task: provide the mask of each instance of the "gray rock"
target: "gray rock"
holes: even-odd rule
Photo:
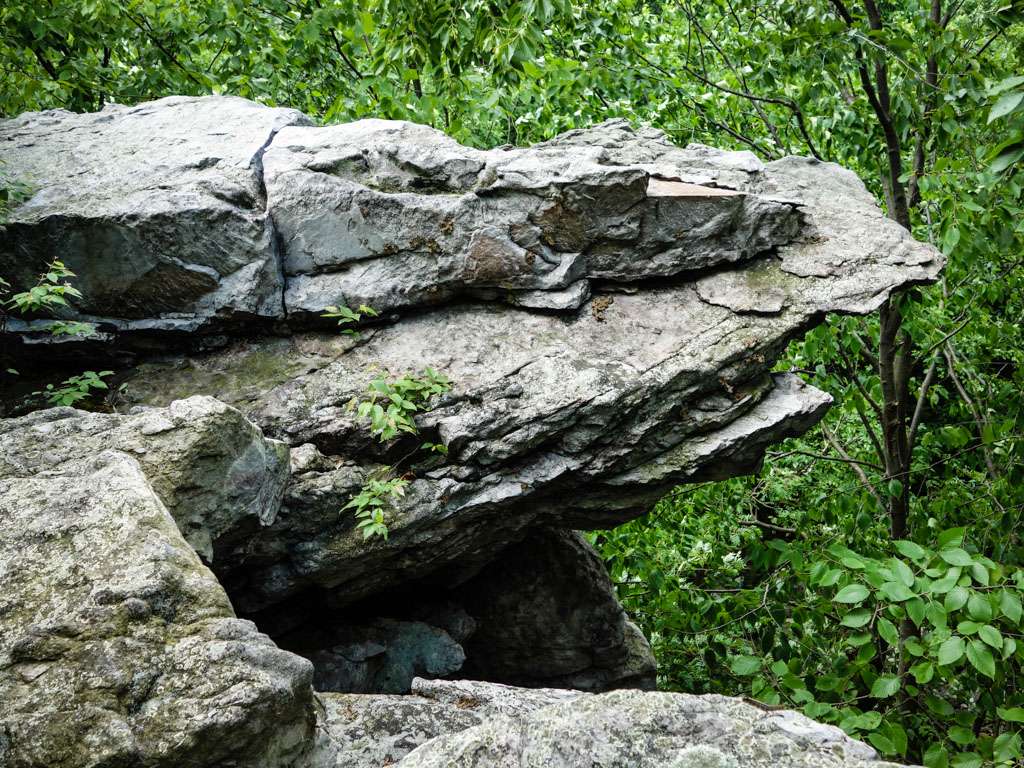
[[[71,768],[106,765],[285,768],[305,751],[313,732],[312,667],[306,660],[279,650],[249,622],[236,619],[226,595],[183,538],[138,461],[124,452],[106,451],[90,457],[63,462],[54,470],[0,479],[0,647],[0,764],[14,768]]]
[[[322,705],[320,728],[324,737],[311,757],[309,768],[376,768],[393,765],[418,746],[437,736],[457,732],[481,723],[482,719],[470,710],[432,701],[417,695],[385,695],[322,693],[317,696]]]
[[[140,408],[127,415],[92,413],[66,407],[36,412],[20,418],[0,421],[0,477],[30,477],[52,471],[61,471],[65,465],[111,448],[133,456],[190,545],[209,560],[216,560],[215,550],[236,539],[244,540],[275,520],[289,475],[288,448],[281,442],[268,439],[238,411],[210,397],[198,396],[172,403],[166,408]]]
[[[433,128],[396,121],[364,120],[325,128],[288,127],[279,133],[264,156],[268,203],[281,236],[284,271],[289,278],[285,302],[292,316],[317,313],[330,304],[369,304],[380,311],[409,306],[437,304],[469,292],[493,296],[519,306],[569,310],[580,307],[590,278],[620,281],[677,274],[747,259],[794,239],[801,226],[796,205],[748,193],[657,181],[647,169],[609,161],[604,152],[591,146],[569,150],[557,141],[522,149],[483,151],[463,147]],[[549,291],[560,295],[545,300],[541,294]]]
[[[438,736],[457,733],[496,717],[515,717],[558,702],[571,700],[579,696],[579,692],[558,690],[528,690],[477,681],[432,681],[416,679],[412,682],[412,695],[319,694],[321,709],[320,730],[324,737],[311,757],[308,768],[376,768],[393,764],[420,745]]]
[[[34,195],[9,215],[6,231],[0,231],[0,271],[18,290],[32,284],[52,258],[62,259],[76,274],[75,285],[83,294],[77,306],[83,316],[113,329],[194,331],[206,326],[281,316],[283,287],[271,223],[266,215],[262,175],[262,154],[277,131],[286,125],[310,123],[296,110],[266,108],[236,97],[171,97],[133,107],[110,105],[98,113],[83,115],[57,110],[0,120],[0,156],[6,176],[31,185]]]
[[[613,121],[530,148],[484,152],[463,147],[430,128],[370,119],[345,126],[284,128],[264,154],[268,204],[281,237],[289,319],[300,323],[329,304],[369,302],[381,310],[431,304],[433,309],[362,331],[358,339],[299,332],[286,339],[242,341],[207,356],[147,363],[127,385],[135,401],[161,405],[187,392],[210,392],[239,407],[270,435],[294,446],[312,443],[327,462],[298,475],[277,522],[230,549],[217,569],[241,611],[254,616],[311,589],[329,591],[337,607],[427,576],[442,584],[459,584],[534,526],[589,528],[614,525],[643,513],[675,484],[720,478],[755,470],[767,445],[810,428],[828,406],[828,397],[790,376],[768,374],[787,343],[829,312],[869,312],[895,290],[936,278],[942,256],[884,217],[861,182],[838,166],[792,158],[765,165],[749,154],[673,145],[660,132]],[[423,433],[448,445],[447,460],[420,461],[412,441],[382,447],[348,407],[374,377],[419,371],[428,365],[447,374],[455,388],[417,419]],[[388,541],[364,540],[342,508],[367,474],[409,455],[400,468],[413,478],[406,502],[390,513]],[[451,303],[457,295],[488,300]]]
[[[458,680],[434,680],[418,679],[413,681],[412,688],[413,694],[433,701],[473,712],[480,718],[520,717],[534,711],[554,704],[571,701],[586,695],[578,691],[553,688],[534,688],[528,689],[482,681]]]
[[[312,768],[368,768],[394,764],[402,768],[492,768],[533,766],[553,768],[825,768],[884,766],[872,748],[848,737],[836,727],[819,724],[793,711],[769,711],[741,700],[721,696],[622,691],[597,695],[557,689],[526,689],[480,682],[415,680],[410,697],[322,694],[321,730],[326,737],[308,765]]]
[[[837,727],[819,724],[794,712],[768,712],[740,700],[725,697],[632,691],[614,692],[580,697],[515,716],[490,718],[478,726],[436,737],[406,755],[397,765],[401,768],[627,768],[809,768],[881,765],[873,748],[849,738]]]
[[[506,549],[469,582],[456,589],[451,598],[462,603],[475,622],[476,630],[463,642],[468,660],[462,671],[465,676],[518,685],[598,690],[620,687],[654,688],[656,664],[649,646],[638,629],[628,621],[602,560],[581,535],[570,531],[538,530],[531,533],[525,540]]]
[[[462,646],[496,650],[485,674],[598,688],[650,675],[647,646],[610,596],[593,554],[567,538],[548,552],[531,530],[609,527],[642,514],[670,487],[755,471],[768,445],[809,428],[825,412],[830,398],[791,375],[770,373],[786,345],[830,313],[869,313],[897,290],[936,279],[942,256],[884,217],[859,179],[840,167],[793,157],[765,165],[748,153],[673,146],[661,132],[613,121],[529,148],[483,151],[463,147],[428,127],[374,120],[313,129],[299,113],[219,98],[177,98],[89,115],[42,113],[0,122],[0,161],[37,188],[0,238],[0,273],[22,288],[48,259],[60,256],[80,275],[78,317],[95,323],[84,350],[152,350],[152,332],[195,334],[205,354],[165,353],[136,368],[125,391],[131,401],[160,407],[191,394],[215,394],[238,411],[204,397],[125,415],[50,411],[0,424],[0,481],[13,525],[0,528],[1,569],[14,562],[13,608],[0,611],[0,678],[18,715],[0,741],[18,765],[283,765],[308,747],[310,665],[278,650],[238,619],[173,527],[210,560],[236,608],[277,638],[302,631],[318,607],[331,627],[374,624],[368,605],[387,594],[434,594],[438,603],[478,587],[472,623],[451,616],[459,640],[409,614],[375,637],[334,638],[303,651],[360,656],[357,667],[334,666],[344,687],[385,659],[388,685],[417,673],[450,675]],[[391,760],[433,735],[401,760],[407,766],[858,765],[874,753],[832,729],[730,700],[649,693],[580,696],[543,707],[515,708],[516,692],[491,697],[510,711],[471,718],[473,696],[440,706],[438,682],[431,699],[420,689],[414,734],[386,721],[387,699],[361,724],[327,708],[339,728],[383,732],[380,748],[365,740],[354,751]],[[422,435],[382,446],[348,406],[377,376],[413,373],[430,365],[450,377],[454,388],[416,417]],[[388,513],[389,538],[365,540],[344,506],[368,475],[392,464],[410,480],[406,498]],[[356,337],[297,331],[336,303],[369,303],[384,314]],[[564,595],[510,564],[499,573],[487,565],[524,538],[564,582]],[[45,320],[9,325],[9,335],[36,343],[45,337]],[[326,726],[311,761],[345,751]],[[552,627],[531,623],[520,607],[537,598]],[[281,337],[239,339],[201,334],[268,331],[272,320]],[[448,446],[444,458],[417,451],[424,438]],[[390,657],[385,648],[405,633],[412,639]],[[55,356],[81,347],[71,342],[48,347]],[[287,446],[295,447],[287,490]]]

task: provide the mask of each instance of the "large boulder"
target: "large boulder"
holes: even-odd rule
[[[454,734],[484,723],[493,718],[514,718],[556,703],[574,700],[581,695],[578,691],[555,689],[525,689],[478,681],[442,681],[414,679],[410,696],[324,693],[318,695],[320,706],[320,731],[323,737],[309,756],[309,768],[376,768],[395,764],[412,750],[436,737]]]
[[[589,295],[589,280],[601,279],[625,282],[707,268],[745,259],[792,240],[801,228],[797,204],[725,188],[662,181],[637,163],[608,162],[607,152],[595,143],[568,152],[558,140],[528,148],[482,151],[464,147],[430,127],[394,121],[365,120],[326,128],[294,127],[283,129],[264,157],[268,201],[282,240],[289,312],[318,314],[327,303],[369,304],[379,310],[445,302],[465,293],[503,299],[515,305],[555,309],[576,309]]]
[[[139,462],[125,452],[107,451],[62,463],[54,470],[0,479],[0,693],[0,764],[8,768],[82,768],[100,766],[284,768],[305,752],[313,732],[312,665],[303,658],[281,651],[251,623],[236,618],[222,588],[182,537]]]
[[[51,259],[60,259],[76,273],[75,284],[83,296],[76,304],[84,319],[102,324],[104,329],[193,331],[203,327],[282,317],[282,285],[273,227],[266,213],[262,174],[262,154],[277,131],[288,124],[309,124],[309,119],[295,110],[266,108],[236,97],[171,97],[133,107],[110,105],[96,114],[76,114],[58,109],[0,121],[0,165],[6,178],[28,185],[33,195],[12,213],[0,235],[0,273],[17,288],[32,285]]]
[[[325,738],[311,757],[310,768],[368,768],[391,764],[400,768],[734,768],[870,768],[887,766],[870,746],[852,739],[836,727],[819,724],[793,711],[767,708],[729,697],[626,691],[595,695],[558,689],[525,689],[479,682],[414,680],[410,697],[322,694],[321,728]]]
[[[57,110],[0,120],[0,158],[5,176],[33,190],[0,234],[0,272],[18,289],[31,285],[50,259],[61,258],[77,275],[79,318],[96,324],[97,338],[111,341],[159,332],[189,333],[252,329],[252,320],[310,322],[328,305],[368,303],[379,311],[440,304],[470,295],[519,307],[575,313],[602,287],[660,278],[691,277],[778,253],[780,275],[761,281],[751,297],[730,278],[700,288],[703,299],[742,311],[775,313],[793,302],[794,277],[823,276],[843,289],[811,298],[818,311],[842,311],[871,309],[894,287],[935,278],[936,255],[882,215],[858,179],[835,166],[792,157],[766,165],[748,152],[722,152],[699,146],[676,148],[656,129],[635,130],[619,119],[534,146],[483,151],[461,146],[435,129],[398,121],[369,120],[320,128],[295,110],[266,108],[236,97],[171,97],[133,107],[112,105],[85,116]],[[47,324],[15,319],[10,326],[26,341]]]
[[[105,450],[116,450],[133,456],[190,545],[209,561],[216,559],[214,549],[239,538],[243,540],[275,520],[289,476],[288,446],[267,438],[238,411],[208,396],[196,396],[159,409],[139,408],[126,415],[87,412],[67,407],[39,411],[20,418],[0,421],[0,477],[27,477],[60,470],[66,465]]]
[[[26,372],[44,349],[49,363],[71,350],[132,360],[119,374],[118,398],[144,407],[122,415],[50,411],[0,423],[1,566],[17,576],[0,619],[0,682],[15,710],[0,732],[0,754],[16,765],[282,765],[299,760],[400,762],[406,766],[858,765],[874,753],[832,729],[730,700],[635,692],[590,696],[476,716],[473,694],[440,706],[409,677],[462,673],[535,685],[609,686],[649,682],[652,666],[647,644],[624,615],[594,553],[570,530],[613,526],[640,515],[673,486],[756,471],[768,445],[811,428],[830,405],[830,396],[774,368],[786,345],[831,313],[870,313],[896,291],[936,279],[942,256],[882,215],[863,183],[840,167],[797,157],[764,164],[749,153],[674,146],[662,133],[616,120],[529,148],[474,151],[423,125],[374,120],[317,129],[299,114],[225,97],[176,98],[84,116],[55,111],[0,121],[0,163],[34,190],[0,237],[0,274],[22,289],[51,258],[62,258],[77,274],[82,300],[64,315],[95,324],[87,346],[52,347],[46,318],[16,319],[3,333]],[[382,442],[354,407],[375,380],[419,373],[429,366],[453,382],[415,416],[420,434]],[[392,699],[325,699],[327,715],[310,754],[310,665],[275,647],[235,615],[189,545],[206,558],[237,611],[275,639],[319,662],[318,680],[335,689],[406,690],[418,695],[393,711]],[[388,537],[365,539],[346,503],[374,476],[403,477],[408,493],[386,510]],[[366,303],[381,316],[344,336],[322,315],[330,305]],[[409,709],[414,735],[387,713]],[[374,728],[384,733],[382,745],[358,740]],[[423,442],[443,444],[444,454],[422,451]]]
[[[480,725],[449,735],[440,735],[413,750],[397,763],[398,768],[645,768],[822,768],[826,766],[868,768],[879,764],[874,749],[850,738],[837,727],[819,724],[793,711],[767,711],[744,701],[726,697],[631,691],[617,691],[593,696],[585,696],[530,711],[518,716],[489,718]]]

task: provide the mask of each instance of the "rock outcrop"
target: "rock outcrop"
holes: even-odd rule
[[[628,691],[619,691],[598,695],[547,689],[525,690],[487,683],[415,680],[411,697],[328,695],[323,696],[325,740],[312,758],[314,768],[331,768],[393,765],[399,768],[669,768],[864,768],[885,766],[871,747],[849,738],[839,728],[820,724],[792,711],[768,711],[741,700],[726,697]]]
[[[175,402],[165,409],[143,409],[128,415],[92,413],[66,407],[40,411],[16,420],[0,421],[0,477],[28,477],[61,470],[67,464],[111,449],[134,457],[189,544],[209,561],[214,559],[214,544],[222,548],[226,541],[243,540],[275,521],[289,478],[288,445],[268,439],[237,410],[205,395]]]
[[[35,194],[11,216],[0,236],[0,272],[17,284],[30,284],[52,258],[61,258],[76,272],[80,313],[113,329],[193,331],[210,324],[236,323],[282,316],[282,284],[275,235],[266,211],[261,157],[276,132],[288,124],[310,124],[308,118],[294,110],[265,108],[239,98],[219,97],[204,108],[202,99],[172,97],[134,107],[110,106],[98,113],[80,115],[59,110],[30,114],[0,122],[0,147],[6,175],[30,186]]]
[[[313,734],[312,665],[306,660],[280,650],[250,622],[237,619],[223,590],[184,539],[139,462],[124,451],[108,450],[31,474],[11,474],[9,464],[0,483],[0,745],[0,764],[8,768],[78,768],[121,765],[181,767],[215,765],[264,768],[291,764],[304,753]]]
[[[520,685],[557,687],[592,691],[620,687],[654,688],[656,663],[645,638],[621,608],[603,562],[582,536],[574,531],[533,530],[523,541],[508,548],[467,583],[455,588],[450,598],[458,602],[473,621],[475,630],[464,640],[468,662],[461,672],[476,678]]]
[[[53,337],[47,317],[9,318],[2,340],[21,371],[80,355],[117,362],[114,414],[54,409],[0,422],[0,569],[9,585],[0,601],[0,760],[18,766],[140,765],[144,766],[465,765],[859,765],[872,750],[797,716],[766,712],[728,699],[637,692],[590,695],[486,687],[495,682],[592,690],[652,684],[651,649],[620,607],[598,557],[575,531],[612,526],[643,514],[672,486],[756,471],[767,446],[812,427],[831,398],[774,366],[787,344],[830,313],[869,313],[895,291],[936,279],[942,257],[882,215],[859,179],[837,166],[796,157],[764,164],[748,153],[673,146],[661,132],[612,121],[528,148],[470,149],[425,126],[376,120],[319,128],[299,113],[225,97],[175,98],[87,115],[47,111],[0,122],[3,171],[34,189],[0,234],[0,274],[22,290],[53,257],[74,269],[83,298],[61,316],[92,324],[85,338]],[[431,368],[452,382],[415,415],[419,433],[382,442],[354,407],[372,384]],[[404,478],[407,493],[386,510],[387,537],[364,538],[346,504],[371,476]],[[328,306],[365,304],[378,314],[344,335],[323,315]],[[414,677],[476,676],[489,682],[415,682]]]

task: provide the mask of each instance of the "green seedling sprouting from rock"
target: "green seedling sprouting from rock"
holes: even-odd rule
[[[419,433],[412,416],[433,397],[450,391],[450,381],[444,376],[428,366],[420,375],[407,375],[391,380],[382,376],[371,381],[368,387],[369,398],[360,401],[354,398],[348,404],[349,410],[355,410],[358,416],[371,421],[371,433],[383,443],[395,438],[401,432],[412,434]]]
[[[347,406],[362,419],[369,419],[371,433],[383,444],[403,433],[417,435],[418,430],[413,417],[435,396],[447,393],[451,389],[450,381],[443,375],[428,367],[419,375],[405,375],[395,379],[379,377],[370,382],[367,389],[369,397],[361,400],[353,398]],[[404,495],[409,480],[396,475],[396,467],[389,466],[367,478],[360,490],[342,509],[354,509],[365,540],[376,535],[386,539],[388,535],[387,515]],[[417,449],[444,455],[448,448],[442,444],[426,442]]]
[[[359,492],[345,506],[342,510],[353,509],[358,520],[357,527],[363,531],[364,540],[377,535],[387,540],[388,530],[386,522],[386,512],[404,496],[408,481],[400,477],[392,477],[387,479],[370,478],[365,481]],[[394,468],[389,467],[384,469],[384,474],[390,473]]]
[[[378,317],[379,313],[371,307],[362,304],[355,311],[344,305],[326,307],[321,316],[325,318],[336,319],[338,325],[341,329],[341,333],[358,338],[360,334],[355,329],[345,327],[345,326],[358,324],[363,317]]]
[[[32,395],[44,397],[50,405],[59,406],[74,406],[79,402],[88,398],[93,394],[93,390],[107,390],[108,386],[102,379],[114,374],[112,370],[98,372],[86,371],[80,375],[70,377],[57,386],[48,383],[43,391],[34,391]]]
[[[76,274],[59,260],[54,259],[30,289],[8,296],[10,284],[0,277],[0,331],[5,327],[8,314],[12,312],[25,316],[40,314],[51,314],[61,309],[69,307],[69,299],[82,297],[80,293],[68,280]],[[34,396],[42,396],[49,405],[59,405],[74,406],[87,399],[96,391],[109,389],[103,378],[113,375],[112,371],[86,371],[79,375],[70,377],[58,385],[47,384],[44,390],[33,392]],[[93,329],[91,325],[83,322],[56,320],[49,325],[48,329],[53,336],[65,335],[80,336],[89,334]],[[17,375],[17,370],[8,367],[6,373]]]

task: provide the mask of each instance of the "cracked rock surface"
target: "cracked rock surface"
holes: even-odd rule
[[[5,177],[27,184],[34,194],[13,212],[0,239],[0,270],[15,285],[30,285],[53,257],[63,260],[76,274],[75,284],[83,296],[76,304],[82,315],[112,330],[194,330],[210,324],[281,316],[283,290],[273,230],[265,209],[261,159],[265,148],[281,126],[310,121],[296,110],[266,108],[236,97],[209,99],[171,97],[133,107],[111,105],[96,114],[76,114],[61,110],[27,114],[0,122],[0,151]]]
[[[209,396],[196,396],[160,409],[140,408],[127,415],[91,413],[67,407],[40,411],[18,419],[0,420],[0,476],[26,478],[61,470],[64,466],[108,449],[133,456],[191,546],[208,560],[214,558],[214,545],[240,537],[274,522],[289,478],[288,447],[281,442],[268,439],[239,412]]]
[[[399,760],[401,766],[854,766],[874,757],[870,749],[796,715],[769,713],[729,699],[635,692],[589,695],[484,689],[495,682],[593,689],[650,684],[651,649],[623,612],[594,553],[572,530],[614,526],[640,515],[673,486],[754,472],[769,445],[813,427],[831,403],[828,395],[774,368],[786,345],[831,313],[870,313],[895,291],[935,280],[942,257],[884,216],[858,178],[838,166],[795,157],[764,164],[749,153],[674,146],[661,132],[615,120],[528,148],[479,150],[462,146],[432,128],[377,119],[317,128],[302,114],[227,97],[173,98],[86,115],[47,111],[0,122],[3,171],[33,188],[0,237],[0,272],[19,291],[54,257],[75,270],[83,298],[65,315],[94,324],[90,338],[54,345],[46,317],[12,320],[4,338],[26,362],[75,350],[130,362],[119,374],[118,414],[52,409],[0,423],[0,547],[13,565],[15,610],[0,611],[0,683],[15,708],[0,711],[0,756],[19,766],[139,765],[228,766],[378,765]],[[421,434],[381,444],[352,408],[374,379],[416,373],[430,366],[453,383],[415,416]],[[371,474],[389,469],[409,480],[406,497],[387,512],[388,538],[365,539],[345,505]],[[346,336],[320,314],[336,305],[369,304],[381,316]],[[317,683],[334,690],[313,707],[311,665],[292,650],[317,662]],[[478,676],[491,682],[413,681],[412,676]],[[421,451],[424,440],[445,445],[444,456]]]

